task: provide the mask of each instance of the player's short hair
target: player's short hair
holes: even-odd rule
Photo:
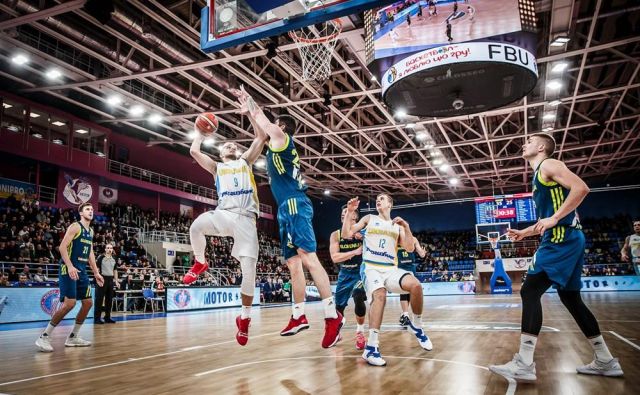
[[[633,221],[633,225],[637,224],[635,223],[640,223],[640,219],[637,219]]]
[[[356,219],[357,221],[360,217],[360,215],[359,210],[358,210],[355,211]],[[347,205],[346,204],[342,206],[341,211],[341,215],[343,211],[347,209]]]
[[[93,207],[91,203],[87,202],[83,203],[78,206],[78,212],[82,212],[85,207]]]
[[[545,154],[549,157],[555,152],[556,144],[555,140],[550,134],[542,133],[536,133],[538,134],[534,134],[530,137],[536,137],[542,140],[544,144],[545,148],[544,149]]]
[[[378,195],[378,197],[381,196],[386,196],[387,198],[390,202],[393,207],[394,202],[393,199],[390,195],[385,193],[382,193]]]
[[[284,131],[290,135],[294,134],[297,128],[297,124],[294,118],[288,114],[284,113],[286,114],[281,114],[276,116],[274,122],[277,121],[282,125],[284,125]]]

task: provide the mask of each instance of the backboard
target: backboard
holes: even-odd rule
[[[506,222],[504,223],[480,224],[476,224],[476,243],[480,245],[483,244],[489,244],[489,237],[497,237],[499,243],[512,242],[507,238],[507,233],[510,228],[510,222]]]
[[[289,31],[333,19],[362,12],[371,8],[383,6],[391,3],[395,0],[207,0],[207,7],[203,8],[201,14],[201,48],[203,52],[209,53],[272,36],[276,36]]]

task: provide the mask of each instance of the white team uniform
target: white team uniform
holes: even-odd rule
[[[629,244],[631,255],[631,259],[634,264],[640,264],[640,235],[639,235],[634,234],[629,236]]]
[[[215,236],[230,236],[234,238],[234,243],[231,255],[237,259],[242,256],[258,259],[258,248],[259,250],[256,222],[256,218],[259,214],[259,204],[257,190],[251,166],[242,158],[237,160],[221,163],[217,163],[215,180],[218,197],[218,205],[215,210],[206,212],[200,215],[207,221],[207,228],[206,235]]]
[[[371,215],[368,222],[363,239],[363,249],[362,256],[364,267],[364,282],[368,300],[372,300],[371,295],[376,290],[382,288],[394,293],[409,293],[400,287],[400,282],[405,275],[412,275],[412,273],[398,268],[398,259],[397,255],[398,243],[400,232],[400,225],[393,224],[391,220],[384,220],[376,215]]]

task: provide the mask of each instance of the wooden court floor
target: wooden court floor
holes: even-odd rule
[[[599,319],[604,337],[614,355],[620,358],[625,374],[624,378],[607,378],[576,375],[575,366],[592,360],[592,351],[570,316],[555,295],[544,295],[545,325],[539,341],[536,356],[538,380],[536,384],[510,383],[486,370],[489,364],[507,362],[517,350],[519,338],[520,301],[518,296],[449,296],[427,297],[425,317],[428,332],[435,345],[431,353],[418,348],[414,337],[396,325],[400,311],[398,299],[391,299],[386,308],[380,348],[389,365],[385,367],[370,367],[363,361],[354,346],[354,325],[351,306],[347,309],[348,324],[343,330],[343,339],[336,347],[326,350],[320,347],[323,326],[321,305],[315,303],[306,305],[311,329],[291,337],[279,337],[278,332],[286,324],[290,311],[288,307],[255,309],[248,346],[238,346],[234,340],[236,310],[223,310],[174,315],[170,317],[118,322],[114,325],[85,325],[80,335],[95,342],[90,348],[66,348],[62,345],[71,326],[58,327],[53,336],[54,354],[38,353],[33,344],[41,329],[0,331],[0,393],[21,394],[191,394],[565,394],[638,394],[640,387],[640,293],[584,293],[585,300]]]

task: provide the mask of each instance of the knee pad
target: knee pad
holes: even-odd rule
[[[363,317],[366,313],[366,302],[367,298],[366,293],[363,288],[355,288],[352,294],[355,306],[355,312],[356,316]]]
[[[254,295],[256,268],[257,259],[248,257],[241,256],[240,261],[242,274],[241,289],[241,293],[248,296],[252,296]]]
[[[406,293],[408,294],[400,294],[400,299],[401,301],[405,301],[409,302],[410,300],[410,294]]]

